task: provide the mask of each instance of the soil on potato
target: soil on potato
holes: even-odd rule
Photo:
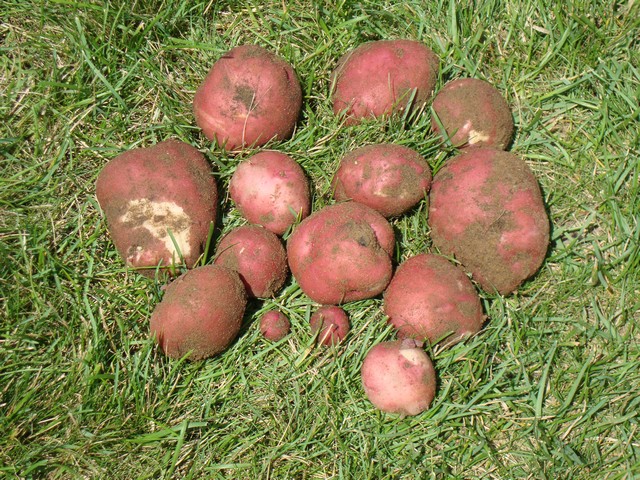
[[[541,196],[536,179],[524,162],[514,162],[512,154],[496,151],[492,159],[492,173],[482,187],[481,192],[484,198],[492,199],[491,203],[480,205],[483,210],[491,214],[494,219],[490,224],[476,222],[469,224],[462,234],[454,239],[447,239],[439,235],[432,235],[434,244],[442,253],[455,256],[470,272],[481,272],[483,279],[475,278],[486,291],[497,291],[504,294],[512,292],[524,280],[535,273],[540,268],[530,252],[517,252],[508,263],[497,254],[502,235],[506,232],[515,230],[519,227],[515,222],[513,213],[503,209],[502,204],[505,199],[497,193],[500,186],[510,185],[510,193],[521,191],[534,191]],[[549,230],[548,218],[544,209],[531,209],[521,210],[535,219],[536,226],[542,231]],[[524,277],[513,273],[512,264],[521,261],[527,264],[528,270]],[[456,181],[445,168],[440,176],[440,183]]]

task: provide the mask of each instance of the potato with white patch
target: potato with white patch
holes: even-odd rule
[[[436,94],[432,106],[434,114],[432,118],[432,130],[443,137],[448,138],[453,146],[458,148],[477,147],[488,147],[504,150],[508,147],[514,133],[514,124],[512,114],[508,104],[500,92],[492,85],[482,80],[471,78],[465,78],[450,81]]]
[[[181,141],[168,140],[151,147],[134,149],[123,153],[108,162],[97,178],[96,195],[101,208],[105,214],[110,235],[118,251],[128,266],[138,269],[144,275],[153,276],[158,265],[164,272],[173,273],[175,266],[184,263],[191,269],[203,252],[211,223],[216,221],[217,187],[210,168],[203,155],[195,148]]]

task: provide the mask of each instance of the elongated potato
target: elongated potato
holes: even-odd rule
[[[106,217],[110,235],[118,251],[128,266],[136,268],[144,275],[154,276],[156,267],[162,267],[162,272],[173,273],[173,265],[180,264],[182,256],[187,267],[192,268],[202,253],[208,237],[210,226],[216,220],[217,188],[210,167],[202,154],[192,146],[178,140],[168,140],[151,147],[130,150],[112,159],[99,174],[96,185],[96,197]]]
[[[429,220],[432,240],[442,253],[455,256],[486,292],[508,294],[516,290],[522,282],[536,273],[545,258],[549,243],[549,221],[537,181],[533,173],[521,158],[514,154],[492,149],[471,149],[447,162],[434,178],[430,198]]]

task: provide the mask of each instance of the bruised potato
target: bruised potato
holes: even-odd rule
[[[96,186],[96,196],[106,218],[110,235],[118,251],[128,266],[136,268],[144,275],[153,276],[158,265],[165,272],[172,273],[174,265],[184,262],[189,269],[197,262],[207,241],[210,225],[216,221],[217,189],[210,167],[202,154],[192,146],[178,140],[168,140],[147,148],[138,148],[122,153],[110,161],[98,175]]]
[[[150,324],[151,334],[167,356],[174,358],[181,358],[186,355],[189,360],[198,360],[210,357],[225,350],[239,333],[247,302],[245,289],[238,273],[225,267],[210,265],[194,269],[179,277],[166,288],[164,296],[151,315]]]
[[[432,130],[442,136],[449,139],[453,146],[460,148],[471,147],[490,147],[505,150],[511,141],[514,130],[514,124],[512,114],[508,104],[500,92],[492,85],[482,80],[471,78],[452,80],[444,86],[435,96],[432,107],[435,114],[432,118]]]
[[[430,167],[424,158],[414,150],[400,145],[386,144],[377,144],[359,148],[348,153],[341,161],[332,183],[334,198],[339,201],[352,200],[366,205],[387,217],[401,215],[414,206],[427,195],[432,179]]]
[[[280,152],[274,151],[263,151],[241,162],[236,169],[230,181],[229,188],[230,196],[243,216],[250,222],[261,225],[277,235],[283,235],[296,220],[305,218],[310,213],[311,205],[309,185],[306,175],[298,163],[290,157]]]
[[[485,318],[483,314],[480,299],[472,283],[463,271],[443,257],[432,254],[420,254],[412,257],[400,264],[384,294],[384,310],[389,319],[389,323],[395,327],[400,338],[409,337],[421,341],[428,341],[432,344],[441,341],[449,346],[478,332],[482,327]]]
[[[361,377],[365,393],[370,401],[377,409],[389,413],[414,416],[428,409],[435,396],[436,388],[436,372],[430,359],[419,343],[409,339],[395,341],[383,342],[373,347],[366,355],[361,370]]]
[[[309,216],[295,228],[287,242],[287,252],[290,269],[304,293],[317,303],[324,304],[339,304],[373,297],[381,293],[388,284],[392,274],[391,256],[395,242],[393,229],[385,218],[377,212],[364,205],[353,202],[349,202],[325,207]]]
[[[258,225],[244,225],[233,230],[223,237],[218,246],[214,264],[228,267],[238,272],[250,297],[265,298],[275,295],[282,288],[288,273],[288,266],[284,247],[280,239],[273,233]]]
[[[208,139],[216,142],[227,150],[233,150],[246,146],[260,146],[272,139],[281,140],[289,138],[294,130],[301,109],[302,99],[301,87],[294,71],[290,64],[280,57],[266,49],[257,45],[243,45],[232,49],[221,57],[213,66],[195,94],[193,105],[196,122]]]
[[[361,45],[341,57],[333,74],[334,87],[332,92],[334,113],[346,112],[346,124],[350,125],[359,123],[366,118],[379,117],[403,111],[408,108],[421,108],[430,97],[435,86],[439,65],[439,59],[427,46],[417,41],[402,39],[398,40],[382,40],[370,42]]]
[[[549,243],[549,233],[550,227],[541,192],[534,174],[521,158],[514,154],[493,149],[472,149],[447,161],[434,178],[430,195],[429,222],[433,243],[443,254],[455,256],[485,291],[506,295],[516,290],[522,282],[536,273],[545,258]]]

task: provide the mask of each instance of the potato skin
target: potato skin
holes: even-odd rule
[[[210,224],[216,220],[217,187],[210,168],[203,155],[195,148],[183,142],[175,140],[167,140],[147,148],[138,148],[124,152],[107,163],[98,176],[96,184],[96,196],[107,220],[110,235],[118,251],[129,267],[140,268],[139,273],[153,277],[157,265],[169,267],[180,260],[171,236],[176,240],[188,268],[193,267],[202,252],[208,236]],[[170,274],[172,269],[167,268],[162,271]]]
[[[512,113],[506,101],[500,92],[492,85],[482,80],[471,78],[455,79],[448,83],[436,94],[432,106],[435,113],[432,117],[432,130],[443,137],[448,137],[453,145],[459,148],[472,147],[487,147],[505,150],[511,142],[514,130],[514,123]],[[441,130],[436,119],[436,115],[443,127],[446,134]]]
[[[341,307],[325,305],[319,308],[310,316],[310,326],[313,333],[318,333],[317,339],[318,343],[327,346],[336,345],[342,341],[350,331],[350,327],[348,317],[345,311]]]
[[[433,344],[444,339],[445,345],[451,345],[476,333],[481,329],[485,318],[483,314],[480,299],[472,283],[463,271],[443,257],[432,254],[419,254],[404,261],[397,269],[392,280],[384,293],[384,310],[389,319],[389,323],[395,327],[400,338],[408,337],[421,341],[428,341]]]
[[[266,298],[275,295],[283,286],[288,273],[288,267],[285,249],[280,239],[273,233],[258,225],[246,225],[234,229],[222,238],[217,248],[217,253],[214,264],[224,266],[238,272],[250,298]]]
[[[208,265],[194,269],[179,277],[167,287],[163,298],[153,311],[150,321],[150,331],[165,354],[172,358],[181,358],[188,354],[188,360],[198,360],[210,357],[226,349],[239,333],[246,306],[246,292],[238,273],[225,267],[213,265]]]
[[[430,98],[436,82],[440,60],[427,46],[417,41],[401,39],[399,40],[382,40],[365,43],[342,56],[333,74],[334,88],[332,96],[334,113],[338,114],[346,110],[346,124],[351,125],[359,123],[365,118],[377,117],[403,111],[416,90],[413,107],[419,108]]]
[[[339,304],[374,297],[382,292],[391,278],[392,272],[391,256],[395,244],[394,233],[391,226],[382,215],[366,206],[353,202],[328,206],[314,213],[298,225],[287,241],[287,252],[290,269],[303,291],[313,300],[322,304]]]
[[[280,311],[273,310],[268,312],[267,312],[261,317],[260,324],[260,330],[263,336],[267,339],[274,342],[281,340],[289,334],[291,325],[289,319]]]
[[[430,198],[429,221],[433,243],[444,255],[454,255],[485,291],[505,295],[515,291],[522,282],[537,272],[545,257],[549,242],[549,221],[536,178],[524,161],[514,154],[493,149],[472,149],[449,160],[434,178]]]
[[[280,152],[274,151],[263,151],[241,162],[236,169],[230,181],[229,188],[230,196],[243,216],[250,222],[261,225],[277,235],[283,235],[298,218],[304,218],[310,214],[311,205],[309,183],[304,171],[297,162],[290,157]]]
[[[302,99],[301,87],[294,71],[290,64],[280,57],[266,49],[257,45],[242,45],[232,49],[221,57],[213,66],[196,92],[193,103],[193,108],[196,122],[208,139],[216,142],[227,150],[234,150],[244,146],[260,146],[272,139],[282,140],[290,137],[294,129],[301,109]]]
[[[332,182],[334,198],[339,201],[352,200],[364,204],[377,211],[387,218],[403,214],[425,197],[430,187],[432,177],[430,167],[424,158],[412,149],[400,145],[386,144],[377,144],[359,148],[348,153],[342,160]]]
[[[432,363],[425,351],[421,349],[417,343],[409,339],[399,341],[383,342],[373,347],[366,355],[361,370],[361,376],[364,389],[368,398],[375,407],[384,412],[411,416],[416,415],[428,409],[435,396],[436,388],[436,374]]]

